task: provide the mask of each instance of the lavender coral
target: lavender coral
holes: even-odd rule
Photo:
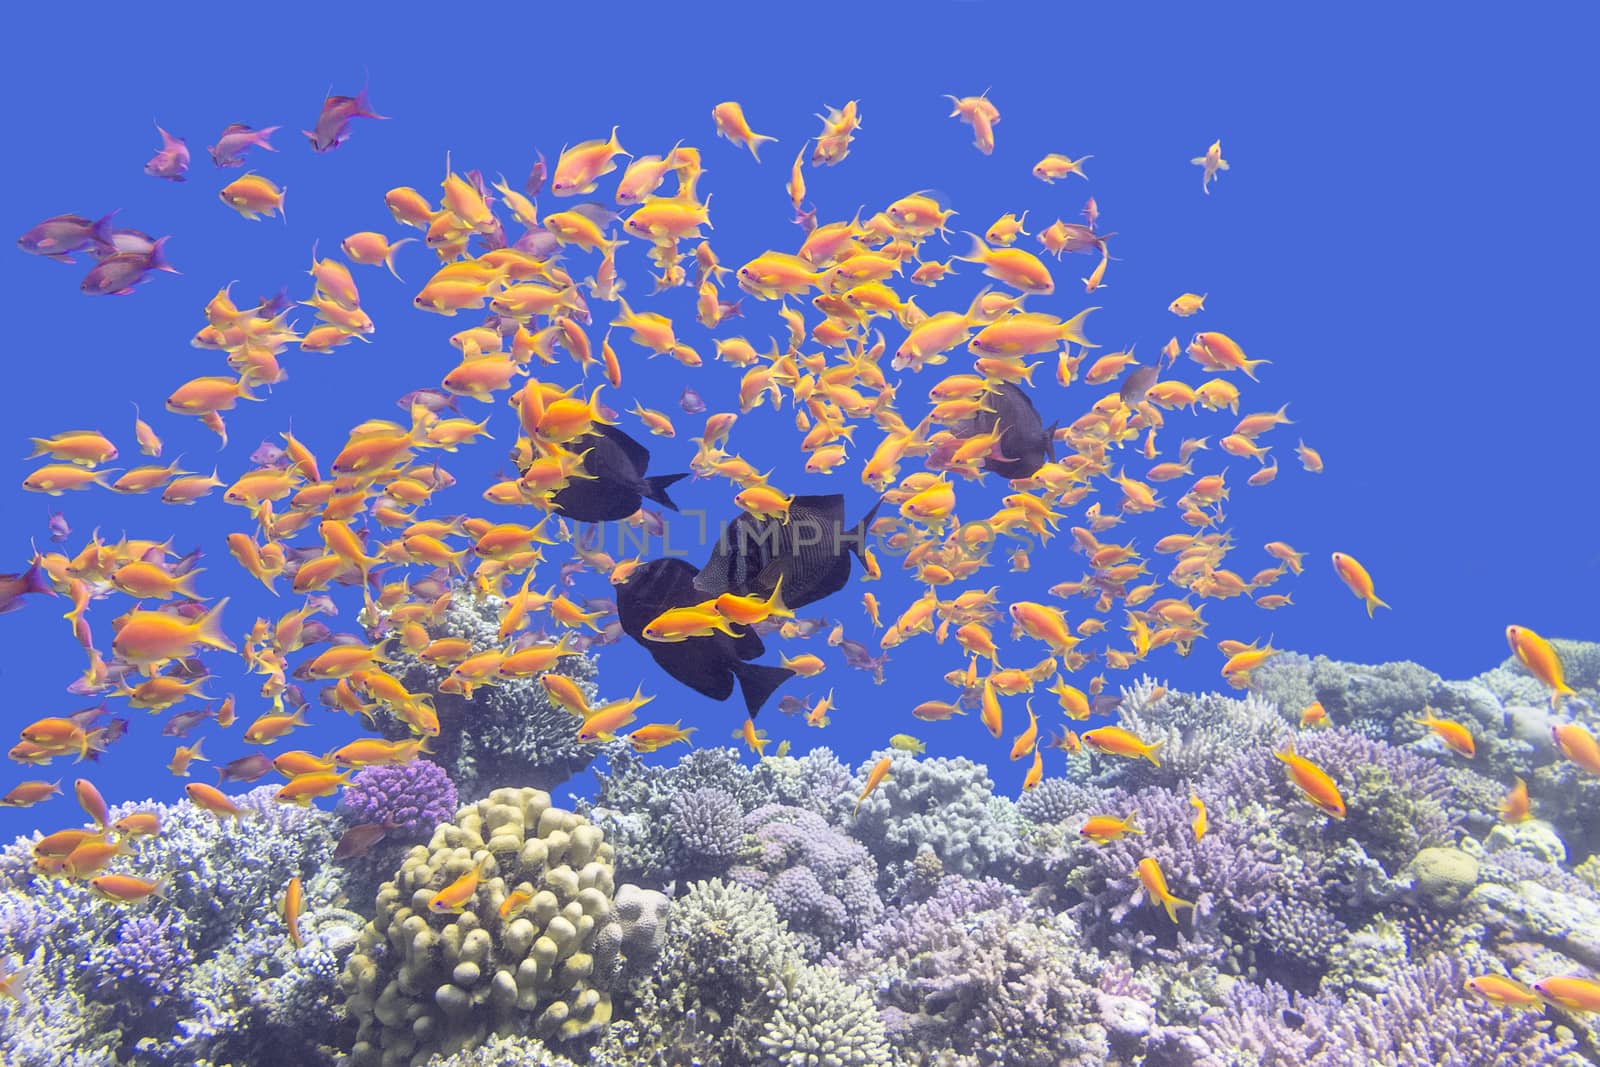
[[[341,809],[351,823],[379,823],[389,827],[389,833],[404,837],[427,836],[438,824],[452,819],[458,804],[457,790],[447,771],[430,760],[419,759],[401,764],[373,766],[360,770],[347,785],[340,798]]]
[[[863,846],[832,827],[815,812],[780,805],[766,805],[747,814],[743,828],[754,844],[749,859],[729,872],[729,879],[761,890],[795,934],[808,958],[815,959],[857,935],[876,920],[883,907],[875,887],[878,866]]]

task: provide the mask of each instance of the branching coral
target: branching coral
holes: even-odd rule
[[[358,771],[340,794],[340,810],[352,824],[373,823],[385,824],[390,834],[402,837],[428,836],[437,825],[452,818],[458,805],[457,791],[447,772],[431,760],[417,759],[403,764],[371,766]]]

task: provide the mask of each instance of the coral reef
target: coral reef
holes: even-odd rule
[[[270,785],[235,798],[248,815],[243,820],[221,819],[192,805],[148,802],[112,807],[113,820],[137,810],[156,813],[161,833],[132,839],[129,855],[118,857],[109,869],[163,882],[165,895],[131,906],[93,896],[84,885],[31,874],[26,862],[32,842],[24,838],[5,850],[0,881],[0,955],[27,960],[29,1004],[13,1007],[0,1023],[0,1058],[19,1067],[43,1067],[65,1062],[196,1067],[265,1061],[272,1054],[307,1064],[331,1064],[340,1030],[334,981],[365,920],[332,904],[342,887],[326,866],[341,821],[322,811],[274,803]],[[274,908],[291,876],[304,879],[306,907],[298,922],[303,944],[293,947]]]
[[[750,856],[729,872],[729,879],[762,890],[801,945],[807,958],[814,960],[856,936],[876,919],[884,906],[876,891],[877,865],[865,847],[834,828],[815,812],[773,803],[756,809],[744,818],[743,829],[753,842]]]
[[[1541,740],[1554,720],[1600,728],[1587,697],[1569,701],[1557,717],[1515,663],[1458,683],[1405,663],[1367,667],[1285,654],[1268,662],[1245,697],[1165,691],[1146,677],[1122,692],[1120,722],[1161,747],[1161,765],[1082,752],[1015,802],[997,795],[984,765],[889,750],[851,769],[826,749],[747,762],[735,748],[694,749],[660,763],[609,743],[594,796],[566,812],[536,787],[503,787],[454,810],[449,770],[430,762],[362,770],[333,814],[274,803],[270,786],[239,797],[246,819],[224,821],[190,805],[137,805],[160,815],[161,833],[136,839],[111,868],[164,879],[164,896],[126,907],[33,872],[27,838],[0,852],[0,955],[26,966],[27,1001],[0,1001],[0,1059],[20,1067],[259,1067],[279,1063],[387,1067],[869,1067],[1394,1067],[1600,1063],[1600,1035],[1587,1015],[1557,1010],[1511,1012],[1467,990],[1468,978],[1600,974],[1600,781]],[[1346,812],[1336,819],[1300,796],[1277,754],[1290,742],[1341,790]],[[343,867],[329,864],[337,837],[355,822],[383,822],[400,841]],[[1480,757],[1468,762],[1414,722],[1424,705],[1469,725]],[[1153,859],[1183,907],[1176,922],[1152,902],[1136,869]],[[288,878],[305,884],[298,946],[274,910]],[[1533,817],[1504,822],[1498,810],[1513,775],[1529,783]],[[1079,833],[1090,815],[1132,816],[1134,831],[1102,842]],[[1600,650],[1564,644],[1578,686],[1600,671]],[[1300,701],[1322,700],[1334,726],[1297,729]],[[858,803],[868,767],[887,754],[890,773]],[[1205,802],[1209,825],[1196,833],[1194,797]],[[405,833],[431,836],[404,851]]]
[[[881,750],[864,762],[853,786],[856,793],[864,786],[867,769],[885,754],[891,758],[890,770],[881,784],[861,802],[848,823],[851,835],[866,845],[880,864],[882,885],[889,895],[909,876],[909,865],[919,852],[927,850],[937,855],[945,871],[972,877],[988,875],[1007,876],[1018,864],[1023,822],[1011,800],[993,795],[993,785],[984,767],[965,758],[922,759],[898,750]]]

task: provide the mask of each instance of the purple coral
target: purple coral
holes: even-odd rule
[[[1138,794],[1131,805],[1141,832],[1101,845],[1082,845],[1089,871],[1085,881],[1086,899],[1075,912],[1088,933],[1100,943],[1126,942],[1126,936],[1141,930],[1160,938],[1174,927],[1163,911],[1147,904],[1136,869],[1143,858],[1154,858],[1166,876],[1173,895],[1196,903],[1194,914],[1182,913],[1181,935],[1220,942],[1221,927],[1244,939],[1257,925],[1262,911],[1284,883],[1284,861],[1271,840],[1248,819],[1238,818],[1213,801],[1211,827],[1202,840],[1196,840],[1191,825],[1193,810],[1185,793],[1150,788]]]
[[[432,832],[434,827],[453,818],[458,804],[457,790],[448,773],[435,762],[418,759],[403,764],[372,766],[358,772],[344,790],[340,806],[353,824],[380,823],[389,825],[391,834],[422,836]]]
[[[864,847],[827,823],[825,819],[813,811],[770,803],[754,810],[744,817],[743,831],[753,836],[757,849],[747,862],[729,872],[733,880],[764,892],[813,960],[854,937],[877,919],[884,907],[876,891],[877,865]]]
[[[1537,1013],[1507,1011],[1462,991],[1469,971],[1458,961],[1440,956],[1418,967],[1403,968],[1380,996],[1357,995],[1346,1002],[1327,994],[1311,997],[1292,997],[1274,985],[1257,986],[1240,981],[1230,992],[1223,1007],[1206,1019],[1199,1030],[1212,1053],[1201,1061],[1206,1067],[1220,1067],[1241,1062],[1241,1053],[1251,1054],[1251,1063],[1304,1067],[1474,1067],[1485,1064],[1539,1064],[1576,1063],[1571,1038],[1550,1036],[1550,1023]]]
[[[153,915],[140,915],[125,920],[118,929],[116,940],[96,963],[102,987],[110,987],[145,1002],[157,1001],[173,994],[193,959],[181,919],[175,925],[171,915],[158,920]]]
[[[1107,1051],[1094,975],[1100,964],[1081,946],[1072,925],[1031,909],[1016,891],[993,881],[973,882],[948,877],[929,900],[888,911],[878,925],[833,961],[853,984],[876,990],[880,1014],[894,1044],[907,1050],[912,1062],[944,1062],[954,1052],[957,1062],[1015,1067],[1054,1067],[1060,1063],[1104,1064]]]

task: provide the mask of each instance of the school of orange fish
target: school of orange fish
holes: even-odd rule
[[[583,567],[620,587],[641,563],[586,546],[551,505],[554,494],[586,473],[574,440],[621,417],[590,394],[535,378],[567,360],[620,389],[626,362],[612,336],[695,369],[705,361],[663,314],[634,310],[623,297],[618,252],[645,243],[658,292],[689,285],[719,361],[739,370],[738,410],[708,414],[690,470],[737,486],[732,503],[753,516],[785,520],[793,497],[727,447],[739,416],[789,403],[810,474],[833,475],[861,450],[860,478],[891,508],[870,530],[926,591],[883,626],[873,592],[861,597],[881,650],[953,634],[965,664],[946,676],[955,692],[910,709],[923,722],[976,711],[995,739],[1005,736],[1004,700],[1045,685],[1071,721],[1098,714],[1105,673],[1077,687],[1071,680],[1093,668],[1124,672],[1167,645],[1184,655],[1207,633],[1204,604],[1245,595],[1268,611],[1293,603],[1274,583],[1302,570],[1302,554],[1281,540],[1264,545],[1274,564],[1248,578],[1226,566],[1234,541],[1222,527],[1227,475],[1193,468],[1211,441],[1167,428],[1173,413],[1240,411],[1235,373],[1254,380],[1259,366],[1229,334],[1202,330],[1142,365],[1130,350],[1098,355],[1084,331],[1093,306],[1065,318],[1023,306],[1057,293],[1051,264],[1016,242],[1031,235],[1049,256],[1099,253],[1084,290],[1100,290],[1111,257],[1092,197],[1080,223],[1055,220],[1030,235],[1024,214],[1005,213],[961,255],[925,257],[930,238],[947,239],[954,210],[926,193],[907,194],[866,219],[822,221],[807,203],[807,171],[844,162],[861,122],[856,101],[821,115],[823,130],[796,155],[784,187],[804,237],[793,250],[769,250],[730,272],[706,239],[710,200],[698,197],[702,152],[681,142],[663,155],[628,156],[616,134],[565,148],[548,175],[542,155],[523,190],[447,170],[438,200],[403,185],[383,197],[397,224],[415,229],[440,265],[412,300],[425,313],[485,315],[449,338],[460,357],[441,379],[406,396],[407,423],[371,419],[356,426],[326,469],[304,441],[285,431],[280,455],[229,480],[158,463],[108,472],[119,451],[97,430],[34,438],[35,455],[49,458],[22,483],[50,495],[93,486],[190,505],[218,489],[254,526],[227,536],[231,557],[276,595],[280,580],[305,601],[276,620],[259,618],[237,644],[221,624],[226,597],[206,607],[194,555],[178,558],[167,541],[91,538],[77,553],[38,552],[26,573],[0,576],[0,610],[34,594],[60,595],[88,666],[74,687],[157,713],[202,696],[203,650],[241,654],[268,709],[241,729],[244,743],[268,746],[291,736],[309,706],[289,678],[330,682],[328,705],[356,715],[381,707],[411,725],[412,741],[360,737],[331,752],[244,757],[223,780],[281,773],[280,801],[304,805],[336,794],[355,767],[416,759],[439,728],[431,692],[410,692],[387,668],[391,645],[451,671],[439,689],[457,692],[532,677],[579,719],[584,740],[624,738],[642,752],[690,738],[680,722],[635,724],[644,694],[595,706],[553,666],[608,614],[532,586],[549,548],[572,542]],[[302,330],[285,299],[240,308],[225,287],[207,303],[193,345],[220,353],[228,371],[179,384],[165,410],[199,419],[227,443],[224,413],[283,378],[280,357],[291,348],[323,353],[375,332],[350,266],[312,252],[314,324]],[[1038,357],[1054,356],[1055,385],[1082,398],[1080,416],[1053,434],[1064,455],[1011,482],[1000,507],[976,520],[957,517],[958,485],[985,478],[984,462],[999,456],[1000,429],[960,437],[951,428],[980,413],[1001,383],[1032,385]],[[74,792],[94,826],[51,832],[33,847],[38,872],[81,881],[103,897],[134,904],[162,888],[134,875],[100,873],[134,836],[161,832],[153,813],[112,821],[96,787],[80,778]],[[424,517],[432,495],[454,482],[437,456],[486,438],[489,421],[451,415],[458,398],[513,408],[517,474],[482,491],[489,506],[544,510],[532,526],[482,517]],[[1070,508],[1082,517],[1068,532],[1085,573],[1049,587],[1050,596],[1089,605],[1075,626],[1064,608],[1029,600],[1000,607],[994,589],[965,588],[1008,538],[1014,572],[1056,535]],[[753,627],[798,639],[821,629],[786,609],[777,590],[770,597],[724,596],[662,613],[645,631],[656,642]],[[9,757],[27,765],[102,754],[123,731],[105,705],[28,724]],[[1158,761],[1158,748],[1118,725],[1043,734],[1030,700],[1008,758],[1031,760],[1022,789],[1041,781],[1045,747]],[[459,581],[501,599],[500,646],[484,652],[434,631]],[[1268,435],[1289,421],[1284,409],[1244,415],[1215,448],[1258,464],[1245,485],[1263,486],[1279,474]],[[1535,991],[1486,975],[1474,987],[1497,1002],[1600,1007],[1600,987],[1576,978],[1550,979]],[[1172,562],[1159,577],[1134,544],[1101,539],[1128,518],[1173,507],[1181,527],[1153,543]],[[1320,812],[1342,819],[1345,802],[1330,775],[1288,747],[1279,755],[1293,784]],[[1571,694],[1551,645],[1527,628],[1511,626],[1509,647],[1557,700]],[[723,290],[730,273],[745,296],[775,304],[786,333],[763,344],[729,331],[743,310]],[[220,199],[249,220],[284,212],[284,189],[250,173],[223,188]],[[901,280],[933,296],[962,263],[993,280],[963,309],[923,310]],[[397,251],[414,240],[361,230],[340,244],[349,263],[396,270]],[[1277,649],[1221,639],[1222,678],[1239,689]],[[999,111],[986,96],[951,98],[981,152],[992,154]],[[314,616],[335,614],[330,588],[359,587],[365,636],[335,635]],[[714,108],[715,133],[756,156],[762,143],[736,102]],[[1562,754],[1600,775],[1600,744],[1578,724],[1556,728]],[[953,361],[962,364],[929,385],[927,412],[912,423],[902,414],[901,384]],[[1331,566],[1371,613],[1384,604],[1358,560],[1335,552]],[[1043,646],[1035,666],[1002,668],[994,626],[1009,615],[1012,640]],[[319,152],[343,143],[351,117],[379,118],[362,97],[343,100],[342,123],[306,133]],[[536,198],[594,195],[627,156],[611,209],[592,202],[542,215]],[[205,721],[224,731],[237,721],[232,694],[212,708],[175,712],[178,737]],[[1153,858],[1135,873],[1175,923],[1182,907]],[[132,605],[112,619],[109,651],[95,644],[90,605],[120,595]],[[245,814],[219,788],[191,781],[189,800],[223,819]],[[164,148],[146,172],[181,181],[188,150],[163,130]],[[1032,171],[1043,182],[1086,177],[1081,159],[1050,153]],[[59,783],[28,780],[13,787],[0,803],[26,807],[61,793]],[[1471,731],[1430,714],[1423,721],[1457,754],[1473,756]],[[836,713],[831,694],[815,703],[789,698],[780,706],[820,728]],[[476,870],[436,894],[434,910],[459,910],[477,889]],[[1080,832],[1098,842],[1138,831],[1130,818],[1092,817]],[[675,437],[672,419],[637,402],[630,411],[652,435]],[[162,456],[160,436],[136,411],[133,437],[145,457]],[[1204,192],[1227,166],[1218,141],[1198,158]],[[233,126],[227,166],[271,133]],[[170,767],[182,778],[203,755],[200,741],[177,746]],[[803,678],[826,670],[821,656],[797,652],[781,662]],[[1505,819],[1528,818],[1531,802],[1521,781],[1504,802]],[[1204,312],[1206,294],[1182,293],[1167,310],[1183,318]],[[596,344],[589,300],[619,307]],[[1193,386],[1175,377],[1184,355],[1210,377]],[[869,769],[858,803],[890,773],[886,757]],[[767,741],[749,717],[739,734],[759,757]],[[1296,450],[1304,470],[1320,473],[1323,458],[1302,440]],[[291,884],[284,905],[292,937],[301,893]],[[1316,704],[1301,714],[1302,729],[1328,724]],[[1181,479],[1189,484],[1169,505],[1157,487]],[[1207,832],[1206,806],[1195,796],[1195,836]],[[643,527],[660,518],[643,509],[626,521]],[[591,263],[581,283],[561,264]],[[864,581],[882,576],[869,549]],[[531,629],[541,614],[561,636]],[[864,658],[881,681],[885,658]],[[527,231],[509,242],[507,220]]]

